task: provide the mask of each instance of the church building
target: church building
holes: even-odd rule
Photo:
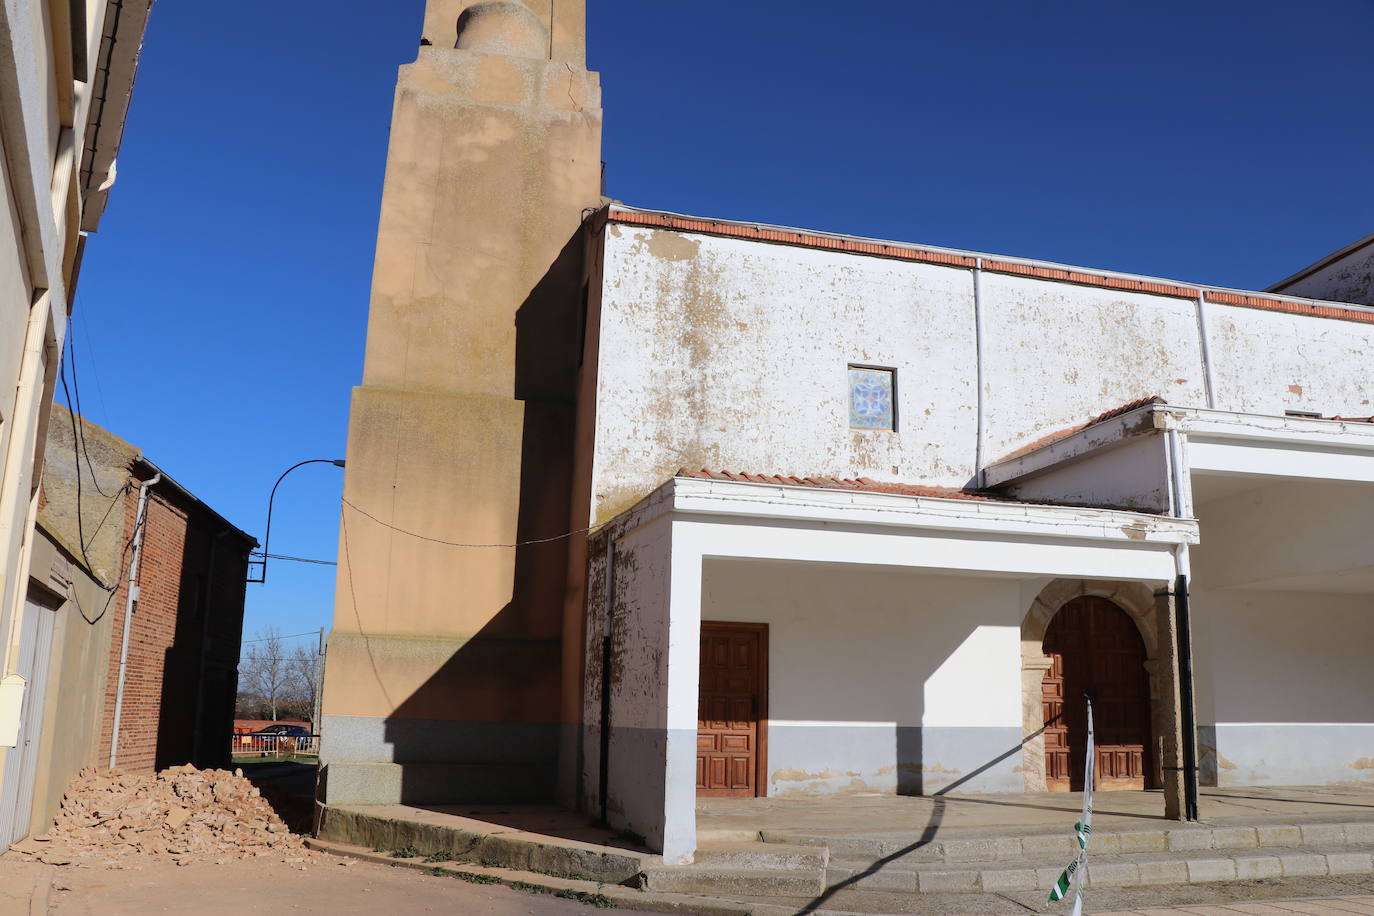
[[[598,75],[586,70],[583,0],[429,0],[418,59],[400,69],[383,200],[362,385],[353,390],[334,623],[328,646],[322,728],[321,816],[333,805],[558,802],[641,838],[670,862],[692,861],[697,798],[1081,790],[1088,697],[1095,717],[1097,790],[1161,789],[1162,815],[1195,818],[1197,786],[1368,784],[1374,769],[1374,674],[1365,648],[1374,642],[1374,298],[1367,238],[1266,291],[1244,291],[1022,258],[643,209],[602,196]]]

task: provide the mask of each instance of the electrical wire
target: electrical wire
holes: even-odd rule
[[[331,566],[337,566],[337,562],[324,560],[272,553],[265,554],[260,551],[253,551],[251,555],[256,558],[265,559],[274,559],[320,565]]]
[[[75,604],[82,619],[89,625],[95,625],[104,617],[120,587],[128,568],[130,550],[139,533],[139,529],[146,526],[146,513],[144,518],[138,522],[133,532],[121,552],[120,571],[111,586],[98,585],[107,593],[107,597],[99,613],[93,618],[88,615],[85,609],[81,604],[76,590],[71,582],[67,582],[67,591]],[[129,485],[125,484],[124,490],[129,489]]]
[[[94,568],[87,554],[84,528],[82,502],[81,460],[77,427],[77,416],[72,407],[73,403],[67,383],[66,370],[66,364],[64,361],[59,372],[64,392],[67,398],[69,416],[72,426],[74,461],[75,459],[76,497],[76,512],[78,543],[81,555],[88,569]]]
[[[298,638],[306,636],[318,636],[320,631],[316,630],[304,633],[285,635],[279,635],[263,637],[246,640],[241,640],[241,644],[245,644],[269,641],[276,639],[287,639]]]
[[[557,541],[581,534],[594,532],[605,526],[609,522],[590,526],[548,537],[525,540],[512,543],[469,543],[450,541],[421,534],[393,525],[378,518],[350,502],[347,498],[342,498],[343,504],[376,523],[396,532],[421,540],[448,546],[468,548],[514,548]]]
[[[113,498],[111,494],[105,493],[101,486],[88,450],[85,433],[84,412],[81,405],[81,395],[77,362],[74,327],[69,321],[67,340],[69,351],[69,360],[72,372],[72,390],[76,393],[74,406],[70,394],[66,391],[64,375],[64,391],[67,395],[69,412],[74,408],[76,416],[81,419],[81,424],[74,424],[75,434],[79,441],[80,451],[84,456],[95,487],[105,498]],[[80,473],[80,460],[78,456],[78,476]]]
[[[340,519],[341,539],[351,605],[358,633],[362,639],[371,666],[379,688],[389,708],[396,708],[390,696],[386,682],[381,675],[369,638],[363,626],[354,588],[349,549],[349,541],[345,514],[341,510]]]

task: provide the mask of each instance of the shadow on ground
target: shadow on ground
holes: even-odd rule
[[[315,788],[317,766],[313,763],[277,762],[240,764],[237,768],[261,793],[263,797],[293,833],[308,834],[312,831]]]

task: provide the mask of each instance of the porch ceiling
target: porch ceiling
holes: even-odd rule
[[[1233,588],[1374,596],[1374,484],[1357,481],[1210,471],[1192,472],[1193,509],[1205,537],[1193,553],[1194,580],[1199,588]]]

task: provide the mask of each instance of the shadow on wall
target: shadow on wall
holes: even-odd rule
[[[164,652],[154,766],[158,769],[190,763],[200,768],[229,768],[237,681],[237,661],[241,642],[247,554],[237,553],[240,543],[229,528],[210,535],[189,516],[178,568],[176,617],[172,643]],[[145,567],[143,575],[168,574],[170,570]]]
[[[413,804],[553,801],[559,738],[563,610],[571,537],[516,548],[511,598],[418,689],[398,703],[384,725],[384,740],[392,747],[393,761],[402,764],[401,800]],[[569,532],[577,381],[581,343],[580,294],[585,238],[579,228],[514,315],[516,330],[514,397],[524,402],[524,425],[521,433],[517,541],[522,543]],[[348,521],[358,525],[377,524],[355,514]],[[465,616],[476,617],[482,608],[463,608]],[[396,534],[398,549],[410,536]],[[475,549],[449,546],[448,551]]]

